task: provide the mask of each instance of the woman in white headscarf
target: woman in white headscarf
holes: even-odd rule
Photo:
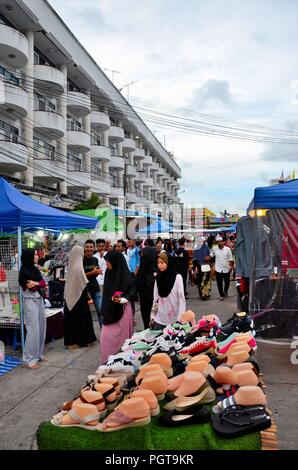
[[[68,268],[68,272],[65,285],[64,296],[65,300],[64,311],[64,343],[67,348],[73,349],[86,346],[96,341],[90,309],[88,304],[87,289],[88,280],[85,274],[83,264],[84,251],[81,246],[75,245],[70,252]]]

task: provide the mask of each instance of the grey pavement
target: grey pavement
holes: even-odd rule
[[[49,359],[49,363],[42,363],[39,369],[33,370],[24,369],[17,367],[0,378],[0,450],[32,449],[36,431],[41,422],[49,420],[63,402],[72,398],[86,381],[87,375],[94,373],[99,363],[99,343],[77,350],[65,350],[62,339],[46,344],[46,354]],[[268,387],[269,405],[274,415],[277,426],[280,449],[297,449],[298,433],[298,419],[297,399],[298,383],[297,366],[291,365],[290,358],[292,351],[288,345],[259,342],[257,358],[264,376],[265,381]],[[223,302],[219,301],[217,290],[213,284],[211,299],[204,302],[198,299],[197,289],[188,285],[189,297],[187,307],[193,310],[199,319],[204,313],[214,313],[218,315],[223,323],[237,310],[235,284],[231,283],[230,296]],[[136,315],[136,330],[143,329],[140,313],[137,308]],[[100,331],[94,314],[94,325],[97,335]]]

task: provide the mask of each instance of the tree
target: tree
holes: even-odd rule
[[[81,210],[96,209],[102,202],[101,198],[95,194],[92,194],[90,198],[85,201],[80,203],[75,206],[73,210]]]

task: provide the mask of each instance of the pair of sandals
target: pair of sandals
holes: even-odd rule
[[[112,413],[101,423],[98,421],[102,418],[95,405],[82,403],[78,402],[74,403],[72,408],[68,411],[64,410],[54,416],[51,421],[54,426],[63,427],[79,427],[84,429],[100,431],[101,432],[108,432],[115,431],[130,427],[146,425],[150,423],[151,419],[150,407],[146,400],[142,397],[132,397],[132,398],[122,401]]]

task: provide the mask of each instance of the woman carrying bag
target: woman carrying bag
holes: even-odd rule
[[[172,256],[164,252],[163,252],[158,255],[158,269],[159,271],[156,277],[154,287],[154,304],[151,312],[150,327],[156,330],[162,329],[166,326],[174,323],[180,320],[181,316],[186,310],[186,306],[182,276],[176,272],[174,260]]]
[[[198,288],[199,295],[201,300],[206,300],[210,298],[211,292],[211,272],[210,261],[211,257],[210,255],[210,251],[206,243],[205,237],[200,237],[197,241],[196,245],[194,249],[193,264],[193,271],[196,278],[196,284]]]

